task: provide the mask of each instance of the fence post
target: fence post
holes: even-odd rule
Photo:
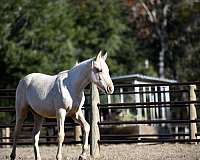
[[[196,104],[192,103],[190,105],[189,113],[190,111],[189,115],[190,113],[190,120],[195,120],[197,119],[197,115],[195,105]],[[196,123],[190,123],[190,136],[191,140],[196,139],[197,127]],[[196,96],[195,91],[196,89],[196,85],[190,85],[190,101],[196,101]],[[197,142],[194,143],[197,144]]]
[[[75,141],[81,141],[81,138],[80,137],[82,134],[81,126],[80,125],[76,125],[78,126],[75,126],[74,135]]]
[[[91,98],[92,102],[91,111],[91,137],[90,142],[91,140],[90,147],[90,155],[94,158],[99,158],[100,156],[100,150],[98,142],[100,139],[100,135],[98,123],[100,120],[99,115],[99,111],[98,106],[97,106],[100,101],[99,98],[99,93],[96,85],[92,83],[91,88]]]
[[[2,142],[9,143],[10,141],[10,139],[7,139],[9,136],[10,138],[10,128],[8,127],[4,128],[2,130],[2,137],[5,137],[6,139],[2,139]],[[6,148],[10,147],[8,146],[10,145],[4,145],[1,147]]]

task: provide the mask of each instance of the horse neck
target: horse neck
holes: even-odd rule
[[[91,67],[92,59],[85,61],[71,69],[69,72],[70,82],[70,86],[72,87],[73,93],[74,91],[76,95],[77,94],[81,93],[81,95],[84,89],[91,81]]]

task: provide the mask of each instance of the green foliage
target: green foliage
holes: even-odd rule
[[[49,74],[55,74],[60,71],[67,69],[73,66],[76,60],[80,61],[95,56],[100,49],[107,51],[109,56],[108,62],[112,75],[121,75],[133,73],[141,73],[156,76],[158,69],[158,54],[160,47],[159,39],[155,36],[155,32],[152,27],[148,22],[148,16],[141,18],[134,19],[134,13],[131,7],[127,7],[125,2],[118,0],[114,1],[110,0],[103,1],[83,0],[72,1],[68,0],[59,0],[55,1],[51,0],[36,1],[26,0],[2,0],[0,4],[0,70],[1,74],[0,83],[1,88],[15,87],[19,79],[32,72],[41,72]],[[170,8],[168,12],[166,32],[167,34],[165,42],[167,43],[168,49],[165,55],[166,73],[166,77],[184,80],[194,79],[198,79],[199,75],[198,67],[194,67],[194,64],[200,66],[197,60],[199,52],[199,13],[192,3],[185,0],[181,1],[167,1],[160,2],[158,6],[151,6],[150,11],[156,10],[159,15],[157,16],[161,25],[163,21],[162,12],[162,6],[169,4]],[[140,30],[145,31],[149,27],[150,32],[145,36],[141,34]],[[148,68],[144,67],[146,58],[150,62]]]
[[[0,21],[1,21],[0,28],[0,70],[2,76],[0,82],[2,88],[9,87],[15,87],[18,80],[25,75],[32,72],[42,72],[50,74],[54,74],[62,70],[68,69],[73,66],[76,60],[82,61],[83,60],[95,56],[100,49],[107,50],[109,54],[108,65],[109,63],[113,75],[128,73],[132,72],[137,69],[136,64],[131,61],[136,59],[136,55],[135,47],[136,45],[130,29],[128,20],[125,16],[126,6],[118,0],[114,2],[113,0],[101,1],[91,1],[93,0],[77,1],[62,0],[52,1],[46,0],[42,1],[18,0],[16,1],[1,1],[0,10],[1,14]]]
[[[7,1],[1,5],[3,9],[1,9],[2,14],[0,28],[2,28],[0,31],[1,38],[0,42],[1,72],[3,77],[1,79],[1,87],[15,86],[17,81],[22,77],[27,74],[33,72],[43,72],[52,74],[64,69],[68,68],[74,64],[75,60],[73,56],[74,52],[74,49],[72,41],[75,35],[73,34],[74,30],[73,16],[73,12],[71,12],[71,6],[67,3],[63,3],[60,1],[33,1],[26,1],[21,0],[11,3],[13,1]]]
[[[77,30],[79,32],[79,36],[77,40],[78,42],[76,48],[78,48],[80,51],[78,55],[78,59],[82,60],[95,55],[101,48],[107,51],[109,55],[108,63],[111,70],[112,75],[115,75],[131,73],[136,70],[135,66],[132,60],[135,60],[135,56],[136,52],[135,51],[136,45],[134,39],[132,35],[132,31],[129,26],[129,22],[125,14],[127,9],[119,0],[115,1],[110,0],[106,1],[95,1],[87,0],[82,2],[76,6],[78,11],[79,9],[78,15],[76,20]]]
[[[176,16],[181,18],[173,19],[174,20],[172,21],[176,23],[176,27],[181,29],[180,30],[176,29],[176,32],[170,34],[175,37],[176,37],[176,39],[172,39],[171,42],[171,47],[175,58],[174,61],[176,61],[174,68],[176,68],[177,76],[176,78],[182,80],[193,81],[197,81],[200,77],[199,78],[200,73],[198,68],[200,67],[199,63],[200,57],[200,35],[200,18],[199,20],[200,13],[200,9],[195,7],[195,5],[199,5],[200,4],[189,3],[189,4],[185,2],[186,3],[181,3],[180,7],[176,9],[178,10]]]
[[[120,115],[119,115],[117,120],[123,121],[127,121],[136,120],[137,119],[137,115],[133,113],[130,112],[126,113],[122,113],[124,112],[120,113]]]

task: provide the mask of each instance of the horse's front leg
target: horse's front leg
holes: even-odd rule
[[[85,119],[83,114],[81,110],[80,109],[77,113],[76,119],[75,117],[74,120],[78,122],[83,128],[83,133],[84,131],[83,136],[83,141],[82,152],[80,156],[79,155],[79,160],[86,160],[86,155],[88,148],[88,138],[90,129],[90,125],[88,123]]]
[[[62,144],[64,140],[64,134],[65,136],[64,129],[64,125],[66,114],[66,110],[62,108],[61,108],[59,109],[58,109],[57,113],[57,117],[58,133],[58,146],[56,158],[57,160],[61,160],[62,158]]]

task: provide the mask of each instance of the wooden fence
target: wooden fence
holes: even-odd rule
[[[198,124],[200,121],[198,118],[198,112],[200,104],[199,97],[199,90],[197,89],[200,84],[199,82],[195,82],[191,83],[179,83],[141,84],[137,85],[129,84],[115,84],[115,91],[113,95],[104,95],[98,91],[94,83],[91,87],[91,92],[87,94],[87,104],[85,104],[83,110],[91,125],[90,142],[90,153],[95,157],[99,157],[99,145],[103,143],[153,143],[176,142],[196,143],[200,141],[198,137],[200,135],[197,131],[199,127]],[[73,144],[82,143],[80,126],[72,121],[66,121],[65,125],[72,134],[66,134],[64,144]],[[12,144],[12,134],[15,123],[13,120],[2,123],[0,121],[0,128],[1,132],[0,137],[0,145],[3,146]],[[40,144],[56,144],[56,134],[50,135],[45,134],[50,127],[55,129],[56,121],[50,122],[46,121],[43,125],[43,131],[41,135],[41,139]],[[10,101],[15,99],[14,94],[15,90],[4,90],[0,89],[0,101],[5,100]],[[149,125],[153,128],[167,128],[169,132],[162,132],[164,133],[157,132],[149,134],[140,131],[141,128],[148,129]],[[121,111],[124,115],[132,113],[135,114],[135,118],[123,120],[112,118],[117,113],[120,118]],[[14,115],[15,110],[14,107],[8,106],[0,106],[0,112]],[[31,144],[31,136],[25,135],[19,140],[19,144]],[[159,89],[142,91],[144,90],[137,88],[152,87],[156,86],[157,88],[162,87],[170,87],[166,90]],[[30,128],[25,132],[30,132],[30,129],[33,125],[30,120],[29,124],[26,122],[23,127],[26,128]],[[162,100],[165,93],[171,98],[164,101]],[[122,94],[124,96],[123,103],[116,101],[122,97]],[[139,102],[135,99],[139,97],[145,99],[145,100]],[[132,133],[131,129],[137,129],[137,132]],[[169,114],[170,111],[170,118],[164,115]],[[152,101],[152,95],[155,101]],[[122,112],[127,109],[129,111]],[[140,113],[140,116],[136,115]]]

